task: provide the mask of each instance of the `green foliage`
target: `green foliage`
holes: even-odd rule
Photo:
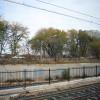
[[[72,57],[77,57],[78,55],[78,48],[77,41],[78,35],[78,31],[77,31],[74,29],[70,30],[68,32],[70,36],[69,40],[70,38],[70,44],[69,42],[70,48],[70,53]]]
[[[32,48],[34,51],[34,49],[38,51],[41,50],[41,45],[42,47],[42,49],[44,52],[45,50],[47,54],[51,57],[55,57],[56,59],[57,56],[61,56],[62,54],[63,49],[64,45],[65,44],[67,39],[66,36],[67,36],[66,32],[56,29],[50,28],[48,29],[42,29],[39,31],[38,31],[36,36],[30,40],[31,46],[32,44]]]
[[[17,50],[20,46],[21,41],[25,41],[22,39],[26,39],[28,31],[27,32],[27,28],[20,24],[16,23],[10,23],[2,19],[0,19],[0,57],[4,52],[8,53],[6,52],[11,52],[11,56],[12,54],[13,56],[17,55]]]
[[[89,34],[88,36],[88,31],[84,31],[80,30],[78,31],[74,29],[68,30],[68,32],[65,32],[57,29],[50,28],[46,29],[42,29],[37,32],[36,36],[32,38],[29,42],[31,45],[32,50],[35,50],[37,52],[41,52],[41,48],[42,46],[43,54],[47,53],[50,57],[55,58],[56,61],[56,58],[60,56],[61,57],[63,53],[63,52],[66,48],[66,52],[69,52],[71,57],[83,57],[88,56],[89,53],[90,55],[92,51],[92,54],[95,54],[93,53],[94,49],[93,48],[97,48],[95,47],[93,47],[93,42],[91,45],[91,41],[93,41],[91,36]],[[90,48],[93,49],[93,50],[90,51]],[[64,47],[65,45],[66,43],[66,47]],[[99,49],[97,49],[98,51],[99,53]],[[95,39],[97,39],[96,36]],[[99,48],[98,46],[100,45],[96,46]]]
[[[10,58],[17,55],[18,57],[17,53],[18,54],[23,52],[20,53],[20,49],[21,51],[25,52],[21,55],[28,55],[25,60],[29,62],[31,58],[31,62],[32,60],[33,62],[33,57],[37,59],[38,58],[39,60],[40,56],[40,55],[35,56],[40,53],[42,55],[41,58],[44,57],[51,57],[53,61],[55,60],[62,61],[58,59],[64,57],[73,57],[71,58],[78,57],[91,57],[91,56],[96,58],[100,58],[100,41],[99,34],[100,32],[96,30],[97,31],[91,30],[84,30],[86,31],[81,30],[77,30],[73,29],[69,30],[66,32],[62,30],[58,29],[50,28],[45,29],[47,28],[42,29],[37,32],[36,36],[29,40],[27,33],[28,33],[27,28],[20,24],[16,23],[9,23],[9,22],[4,20],[0,18],[0,59],[4,57],[1,56],[5,53],[6,56],[8,52],[10,56],[7,58]],[[33,51],[35,55],[34,55],[31,57],[31,53],[30,52],[32,49]],[[2,59],[1,62],[3,61]]]
[[[0,20],[0,57],[5,48],[4,47],[7,40],[7,36],[8,36],[7,32],[8,26],[7,22],[3,20]]]
[[[79,55],[83,57],[86,56],[89,45],[91,37],[88,35],[86,31],[79,30],[78,39],[79,51]]]
[[[10,27],[10,38],[9,45],[10,43],[10,48],[12,55],[15,55],[13,56],[17,55],[17,48],[19,48],[20,44],[19,46],[19,42],[23,40],[23,38],[26,38],[27,36],[27,32],[28,34],[27,29],[27,28],[17,23],[14,23],[9,25]]]
[[[96,39],[98,40],[94,39],[90,44],[91,52],[94,57],[99,58],[100,58],[100,40]]]

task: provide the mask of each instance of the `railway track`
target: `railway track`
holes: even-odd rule
[[[28,94],[28,93],[21,95],[18,97],[10,99],[13,100],[100,100],[100,83],[94,83],[96,84],[92,84],[79,87],[67,89],[61,89],[59,88],[58,90],[49,92],[40,93],[36,95],[34,95],[31,93]]]

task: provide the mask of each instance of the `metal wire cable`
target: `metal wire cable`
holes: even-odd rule
[[[97,19],[99,19],[100,21],[100,18],[92,15],[90,15],[86,13],[81,12],[71,9],[58,5],[56,5],[56,4],[43,1],[39,0],[34,0],[38,2],[39,2],[53,6],[57,7],[58,8],[64,9],[68,11],[72,12],[86,16],[91,17]]]
[[[79,20],[86,22],[91,23],[98,25],[100,25],[100,23],[99,23],[89,20],[78,17],[76,17],[69,15],[63,13],[50,10],[47,9],[34,6],[22,3],[9,0],[3,0],[10,3],[11,3],[20,5],[32,8],[44,11],[52,13],[59,15],[61,15],[67,17],[68,17]]]

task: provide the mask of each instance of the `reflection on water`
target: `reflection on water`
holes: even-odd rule
[[[45,79],[44,80],[49,78],[49,69],[43,70],[45,69],[37,69],[31,70],[27,69],[29,70],[17,71],[8,71],[8,72],[6,71],[0,72],[0,82],[2,82],[10,80],[21,80],[19,81],[27,79],[28,80],[41,80]],[[85,69],[81,68],[70,68],[69,73],[71,78],[72,77],[80,77],[78,76],[82,77],[85,71],[85,76],[94,76],[96,75],[96,70],[97,72],[97,74],[100,74],[100,68],[98,65],[97,70],[96,69],[96,67],[85,67]],[[50,72],[50,76],[53,80],[54,79],[58,77],[62,77],[64,71],[69,69],[67,69],[67,68],[65,69],[51,69]]]

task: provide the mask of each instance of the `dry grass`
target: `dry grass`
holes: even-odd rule
[[[9,64],[61,64],[74,63],[100,63],[100,59],[96,59],[82,58],[61,58],[56,60],[56,61],[52,58],[46,58],[42,59],[42,61],[39,59],[29,59],[31,60],[27,59],[29,60],[25,59],[10,59],[12,58],[8,59],[4,58],[6,59],[0,59],[0,64],[4,64],[2,65]]]

